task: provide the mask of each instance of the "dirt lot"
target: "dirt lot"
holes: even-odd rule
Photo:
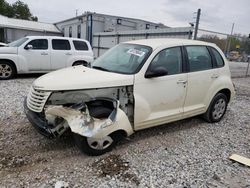
[[[250,78],[233,78],[237,91],[237,95],[234,101],[229,105],[228,110],[223,120],[219,123],[209,124],[197,117],[138,132],[129,138],[123,141],[111,152],[99,157],[90,157],[80,153],[74,144],[72,137],[68,135],[56,140],[48,140],[34,130],[24,115],[22,106],[23,100],[34,78],[21,77],[8,81],[0,81],[0,164],[0,187],[53,187],[58,180],[68,182],[70,187],[193,187],[250,187],[250,168],[231,161],[227,158],[232,154],[236,153],[250,158]]]

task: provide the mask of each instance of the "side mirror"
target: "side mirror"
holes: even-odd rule
[[[146,75],[145,73],[145,78],[150,78],[163,76],[168,75],[168,72],[166,68],[161,66],[162,67],[158,67],[151,69],[153,70],[147,70]]]
[[[33,46],[29,44],[30,45],[25,46],[25,49],[28,50],[33,49]]]

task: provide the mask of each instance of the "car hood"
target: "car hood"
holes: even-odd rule
[[[134,80],[134,75],[127,75],[115,73],[108,72],[94,69],[85,67],[80,65],[81,66],[76,66],[62,69],[49,73],[40,77],[34,81],[33,86],[36,89],[50,91],[72,90],[85,89],[98,88],[111,87],[128,85],[132,85]]]
[[[18,50],[17,47],[1,47],[0,50],[0,54],[17,54]]]

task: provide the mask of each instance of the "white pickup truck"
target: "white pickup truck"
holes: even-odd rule
[[[55,70],[66,67],[78,65],[87,65],[93,62],[93,53],[92,48],[88,41],[80,39],[72,38],[49,36],[28,36],[8,44],[6,45],[8,46],[0,48],[0,80],[9,79],[17,74],[36,73],[43,73]]]

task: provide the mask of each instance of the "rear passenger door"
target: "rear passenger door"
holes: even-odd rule
[[[211,54],[206,46],[186,46],[185,48],[186,50],[187,60],[189,72],[188,73],[188,86],[187,93],[184,106],[184,117],[189,117],[195,115],[200,114],[204,112],[206,108],[206,98],[212,85],[218,77],[218,71],[219,70],[215,69]]]
[[[51,69],[54,70],[55,70],[66,67],[68,62],[72,55],[72,51],[70,43],[67,39],[52,39],[51,44],[52,42],[51,59]]]

